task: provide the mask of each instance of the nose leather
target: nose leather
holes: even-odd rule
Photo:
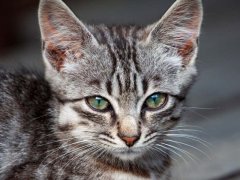
[[[120,136],[120,137],[126,144],[126,145],[130,147],[134,145],[135,143],[139,138],[139,136],[128,137],[126,136]]]

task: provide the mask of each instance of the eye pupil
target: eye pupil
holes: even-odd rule
[[[155,104],[157,104],[158,98],[159,97],[155,95],[153,96],[152,97],[152,98]]]
[[[98,107],[101,106],[101,102],[102,100],[98,98],[96,98],[96,104]]]

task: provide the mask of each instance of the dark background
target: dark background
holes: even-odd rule
[[[195,126],[200,127],[204,130],[205,135],[199,135],[211,144],[209,151],[193,143],[197,148],[201,149],[209,155],[210,159],[200,156],[198,151],[192,148],[187,148],[197,158],[197,162],[190,160],[186,165],[180,160],[176,169],[177,175],[177,179],[197,179],[201,180],[215,178],[219,179],[220,176],[237,176],[240,169],[240,54],[240,0],[203,0],[204,8],[204,21],[200,44],[200,51],[198,61],[197,61],[200,73],[196,83],[189,96],[184,119],[190,124]],[[12,1],[0,1],[0,64],[11,68],[15,68],[25,66],[31,69],[43,70],[43,65],[41,61],[40,35],[38,25],[37,14],[38,0],[12,0]],[[149,24],[158,20],[175,0],[70,0],[65,1],[78,17],[84,22],[98,24],[98,23],[113,24]]]

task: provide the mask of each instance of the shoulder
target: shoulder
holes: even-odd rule
[[[52,94],[49,86],[47,82],[46,82],[41,74],[24,70],[16,71],[12,71],[4,70],[0,69],[0,121],[8,114],[12,117],[20,114],[25,114],[24,116],[28,115],[33,116],[44,110],[48,107],[48,103],[51,98]]]
[[[49,102],[51,99],[51,91],[47,83],[42,76],[38,74],[30,72],[22,71],[12,71],[4,70],[0,69],[0,135],[0,144],[8,144],[11,142],[5,142],[5,139],[1,139],[1,137],[9,137],[6,141],[11,137],[15,140],[13,142],[17,143],[20,141],[19,138],[22,134],[22,130],[32,132],[31,128],[34,129],[33,127],[37,126],[41,119],[38,119],[38,121],[32,121],[32,120],[43,116],[48,111],[50,107]],[[14,136],[19,136],[16,140]],[[0,147],[0,155],[1,153],[1,145]],[[31,120],[31,124],[29,123]]]
[[[15,71],[4,70],[0,68],[0,94],[4,95],[3,99],[7,98],[7,97],[11,99],[11,98],[18,99],[19,101],[28,99],[29,98],[31,98],[27,100],[34,100],[35,98],[40,99],[37,97],[41,96],[43,98],[47,98],[51,95],[51,91],[49,86],[47,82],[45,81],[44,77],[41,73],[29,71],[24,69],[19,70]]]
[[[1,172],[7,172],[11,168],[23,162],[24,159],[28,156],[27,152],[29,151],[29,142],[33,138],[32,134],[36,131],[37,128],[40,129],[40,121],[32,121],[38,117],[42,117],[42,114],[46,112],[48,108],[48,102],[51,96],[50,89],[48,84],[40,74],[23,70],[19,71],[11,71],[0,69],[0,180],[1,178]],[[13,163],[11,160],[13,154],[9,154],[9,152],[14,152],[14,158],[16,159]]]

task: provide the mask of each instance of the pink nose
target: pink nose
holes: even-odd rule
[[[126,145],[130,147],[134,145],[134,143],[140,138],[137,136],[130,137],[124,136],[119,136],[126,144]]]

